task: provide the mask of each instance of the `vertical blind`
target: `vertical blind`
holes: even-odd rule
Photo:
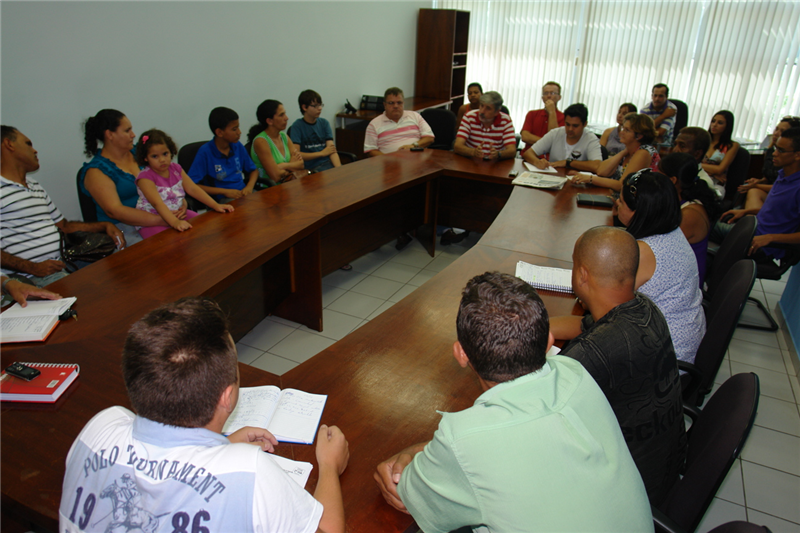
[[[481,82],[485,90],[496,90],[502,94],[518,130],[527,110],[541,108],[541,86],[551,79],[562,84],[561,109],[576,101],[588,106],[590,123],[613,124],[619,104],[630,101],[639,106],[649,102],[652,84],[663,82],[670,86],[670,96],[688,103],[689,124],[707,128],[714,113],[725,108],[735,113],[735,137],[761,141],[782,116],[800,114],[800,1],[778,1],[709,0],[699,1],[583,0],[492,1],[434,0],[434,7],[471,11],[467,72],[468,82]]]

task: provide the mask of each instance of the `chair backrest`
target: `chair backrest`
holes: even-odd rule
[[[688,122],[688,107],[686,103],[680,100],[676,100],[670,98],[669,101],[676,105],[677,109],[674,126],[673,133],[673,139],[675,138],[680,130],[687,126]]]
[[[97,209],[92,197],[86,194],[81,190],[80,183],[81,170],[80,168],[76,176],[76,185],[82,217],[84,222],[93,222],[97,221]]]
[[[744,183],[749,169],[751,156],[748,150],[740,146],[733,161],[730,166],[727,173],[727,180],[725,186],[725,195],[724,200],[732,202],[737,194],[738,187]]]
[[[703,398],[710,392],[715,378],[728,347],[755,280],[756,264],[752,259],[741,259],[727,271],[707,309],[707,330],[698,348],[694,364],[702,373],[702,381],[693,398],[685,399],[687,403],[694,401],[696,405],[702,404]]]
[[[749,522],[739,521],[732,521],[718,526],[708,533],[771,533],[771,530],[765,526],[760,526]]]
[[[773,244],[770,246],[775,246],[784,250],[784,256],[780,259],[778,264],[772,261],[761,261],[757,262],[757,278],[762,279],[779,280],[788,269],[800,262],[800,244]],[[797,227],[793,233],[800,233],[800,226]]]
[[[684,475],[672,488],[663,504],[657,508],[687,532],[694,532],[734,462],[739,455],[754,423],[760,392],[758,375],[751,373],[741,373],[731,377],[716,391],[689,430],[686,465]]]
[[[435,136],[435,141],[429,148],[448,150],[452,149],[456,134],[456,126],[457,116],[450,110],[441,108],[425,109],[420,113],[423,118],[430,126]]]
[[[605,146],[601,145],[601,150],[602,160],[607,160],[609,156],[609,154],[608,150]]]
[[[178,154],[178,164],[188,173],[200,147],[207,143],[209,141],[200,141],[194,142],[185,145],[180,148]]]
[[[187,174],[192,165],[193,162],[200,147],[207,143],[209,141],[199,141],[183,145],[178,152],[178,163]],[[187,194],[186,199],[188,208],[196,212],[204,207],[202,203]],[[210,183],[208,175],[198,183],[206,185]]]
[[[707,285],[706,295],[708,299],[713,299],[718,287],[728,270],[738,261],[745,258],[753,238],[756,227],[756,216],[748,215],[738,220],[728,235],[724,238],[714,259],[706,279]]]

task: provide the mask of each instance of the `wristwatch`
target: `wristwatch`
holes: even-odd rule
[[[567,158],[566,161],[566,169],[570,169],[571,168],[571,164],[573,160],[572,158]]]

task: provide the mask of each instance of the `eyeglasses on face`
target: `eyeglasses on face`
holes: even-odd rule
[[[308,107],[314,108],[318,108],[320,109],[324,108],[324,104],[322,103],[316,103],[318,104],[313,104]]]
[[[560,93],[555,91],[549,91],[547,92],[543,91],[542,94],[542,96],[556,96],[560,95]]]
[[[797,150],[787,150],[775,145],[775,152],[782,154],[789,153],[797,152]]]

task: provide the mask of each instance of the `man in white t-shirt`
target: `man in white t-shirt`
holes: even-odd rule
[[[564,110],[565,126],[551,130],[523,154],[523,159],[540,169],[551,167],[563,167],[569,170],[589,171],[594,172],[602,160],[601,148],[597,136],[586,129],[588,117],[588,110],[585,105],[576,102]],[[549,154],[550,162],[543,158],[544,154]]]
[[[384,104],[385,112],[371,121],[367,128],[365,136],[364,153],[369,156],[373,157],[397,151],[411,150],[413,148],[423,148],[433,143],[435,138],[431,128],[418,112],[404,110],[404,98],[403,91],[395,86],[386,90],[384,97]]]
[[[336,426],[321,425],[317,437],[316,453],[319,477],[313,498],[269,456],[278,440],[266,429],[246,427],[223,437],[222,428],[239,400],[238,356],[223,311],[212,299],[191,297],[157,308],[134,324],[129,332],[122,354],[122,374],[134,413],[119,405],[101,411],[85,426],[68,453],[59,514],[59,532],[156,531],[217,531],[344,532],[344,513],[339,478],[349,459],[347,440]]]
[[[109,222],[84,222],[66,221],[41,185],[26,175],[39,169],[38,155],[29,138],[12,126],[2,126],[2,139],[0,143],[0,258],[3,275],[42,287],[67,275],[65,264],[61,261],[59,229],[66,234],[79,231],[109,234],[121,249],[126,244],[122,232]]]

